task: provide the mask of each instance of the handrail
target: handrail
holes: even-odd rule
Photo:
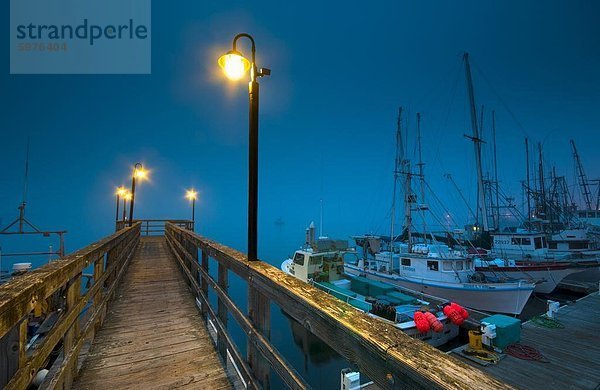
[[[141,219],[137,220],[133,220],[133,223],[139,222],[142,224],[141,229],[141,234],[145,236],[156,235],[165,235],[165,225],[167,222],[172,223],[180,227],[193,231],[194,229],[195,222],[191,220],[181,219]],[[118,231],[128,226],[130,221],[124,220],[119,220],[115,222],[115,231]]]
[[[102,324],[106,310],[106,306],[139,241],[141,223],[136,223],[132,227],[121,230],[80,250],[18,277],[0,287],[0,337],[3,341],[17,335],[18,343],[18,352],[14,358],[18,361],[18,368],[9,379],[8,383],[0,383],[0,387],[7,389],[22,389],[27,387],[39,369],[44,367],[51,353],[62,343],[63,359],[54,365],[42,387],[55,386],[69,388],[77,371],[77,358],[84,341]],[[32,312],[39,315],[44,306],[47,314],[53,313],[59,317],[50,330],[27,351],[27,326]],[[84,269],[92,264],[94,268],[93,283],[82,296],[81,292],[81,281]],[[80,316],[85,309],[87,321],[80,330]]]
[[[382,388],[454,388],[505,389],[511,387],[488,375],[426,344],[412,338],[388,323],[375,319],[326,293],[297,279],[262,261],[248,261],[246,255],[167,222],[165,235],[169,246],[188,278],[192,289],[201,303],[203,317],[216,324],[218,348],[224,361],[229,351],[238,367],[242,367],[242,378],[253,388],[260,384],[268,386],[268,375],[270,366],[279,374],[287,385],[293,388],[308,387],[269,341],[269,314],[271,301],[346,358]],[[248,316],[243,314],[227,292],[228,281],[227,277],[229,269],[248,283]],[[237,347],[231,343],[227,328],[228,311],[248,336],[248,360],[241,358]],[[208,273],[208,257],[217,260],[219,280],[215,281]],[[207,298],[209,286],[215,291],[218,299],[218,311],[216,315]],[[201,264],[198,260],[198,248],[202,252]]]

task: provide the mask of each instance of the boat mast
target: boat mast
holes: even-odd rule
[[[539,159],[538,166],[540,190],[541,203],[540,208],[541,213],[543,213],[543,219],[547,219],[546,200],[546,190],[545,185],[543,163],[542,144],[538,141],[538,145]]]
[[[426,205],[425,204],[425,194],[424,171],[424,164],[422,160],[421,130],[420,126],[421,122],[421,117],[420,113],[417,113],[417,132],[418,154],[418,173],[420,181],[420,198],[419,207],[418,207],[422,214],[423,231],[425,242],[427,242],[427,228],[425,216]]]
[[[581,162],[580,157],[577,151],[574,140],[571,139],[570,141],[573,151],[574,158],[576,165],[577,172],[578,178],[579,183],[586,207],[588,210],[592,210],[591,193],[589,186],[588,180],[583,168],[583,164]]]
[[[495,110],[492,110],[492,127],[493,145],[494,167],[495,194],[495,201],[496,199],[495,208],[495,213],[496,217],[494,229],[499,232],[500,226],[500,220],[499,189],[498,173],[497,164],[497,160],[496,139],[496,135],[495,114]]]
[[[478,194],[478,201],[481,212],[484,232],[489,231],[484,186],[481,159],[481,147],[482,139],[480,138],[477,120],[477,113],[470,66],[469,61],[469,54],[465,53],[463,57],[465,64],[465,71],[470,107],[471,124],[473,135],[466,137],[473,141],[475,153],[477,174]]]
[[[529,223],[529,227],[530,226],[531,220],[531,210],[530,193],[531,189],[530,178],[529,153],[528,138],[525,138],[525,142],[526,162],[526,181],[527,185],[526,189],[527,199],[527,219]]]
[[[401,168],[400,166],[403,158],[403,144],[402,140],[401,127],[402,107],[399,107],[398,113],[396,135],[396,146],[394,167],[393,176],[393,194],[391,212],[390,239],[390,251],[389,270],[391,271],[392,267],[392,263],[393,245],[395,239],[394,235],[395,219],[396,200],[397,190],[397,183]]]

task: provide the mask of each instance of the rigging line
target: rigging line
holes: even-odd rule
[[[28,136],[27,138],[26,155],[25,167],[24,182],[22,198],[22,203],[24,204],[26,203],[28,186],[28,179],[29,165],[30,143],[30,137]]]
[[[497,91],[495,89],[492,84],[479,67],[477,63],[473,61],[471,61],[479,75],[483,78],[502,105],[507,111],[510,115],[524,136],[529,137],[528,133],[524,127],[513,112],[508,106]]]

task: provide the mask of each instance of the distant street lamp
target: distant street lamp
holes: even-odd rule
[[[119,208],[120,198],[123,198],[127,191],[123,186],[119,186],[121,187],[118,187],[115,194],[116,196],[116,221],[118,221],[119,215]]]
[[[139,162],[135,164],[134,169],[132,176],[131,196],[130,207],[129,225],[131,228],[133,221],[135,196],[136,179],[142,180],[147,177],[147,172]]]
[[[258,131],[259,85],[256,78],[270,75],[272,70],[264,68],[258,69],[255,62],[255,43],[253,38],[248,34],[242,33],[235,36],[233,40],[232,49],[218,59],[218,63],[228,78],[232,80],[240,80],[249,69],[250,71],[249,94],[249,166],[248,189],[248,257],[250,261],[257,260],[257,217],[258,195]],[[251,60],[246,59],[237,49],[237,40],[243,37],[249,38],[251,45]]]
[[[195,204],[197,197],[197,191],[193,190],[195,189],[191,189],[186,192],[186,198],[192,202],[192,222],[195,226]]]

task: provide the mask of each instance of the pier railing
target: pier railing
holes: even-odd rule
[[[131,227],[125,228],[70,255],[66,256],[16,278],[0,287],[0,347],[3,360],[1,367],[6,370],[0,373],[0,389],[25,389],[32,381],[37,372],[48,364],[51,355],[58,354],[58,358],[52,366],[41,388],[69,388],[77,371],[79,354],[85,342],[92,339],[104,320],[107,305],[139,242],[141,223],[137,222]],[[46,312],[46,323],[54,323],[27,346],[28,325],[33,317],[39,317]],[[93,266],[93,275],[84,275],[84,269]],[[87,279],[88,285],[82,295],[82,279]]]
[[[188,230],[194,230],[194,221],[190,220],[177,220],[155,219],[143,219],[139,220],[133,220],[133,223],[140,222],[141,224],[140,231],[142,235],[147,236],[161,236],[165,234],[165,224],[170,223]],[[115,223],[115,230],[118,231],[124,228],[129,226],[129,221],[124,221],[120,220]]]
[[[274,303],[285,312],[355,365],[378,385],[383,388],[508,388],[505,384],[449,356],[442,352],[403,333],[392,325],[376,320],[318,289],[303,282],[262,261],[248,261],[246,255],[173,224],[166,223],[166,239],[189,282],[191,288],[200,304],[203,318],[213,326],[217,334],[217,348],[224,361],[232,360],[247,388],[269,387],[270,368],[291,388],[307,388],[307,384],[269,340],[270,330],[270,304]],[[248,283],[248,314],[243,313],[228,292],[228,280],[229,270]],[[248,355],[243,357],[228,330],[228,314],[230,314],[247,336]],[[213,258],[218,264],[218,277],[216,281],[209,273],[209,258]],[[217,295],[217,308],[212,307],[208,298],[209,287]]]

